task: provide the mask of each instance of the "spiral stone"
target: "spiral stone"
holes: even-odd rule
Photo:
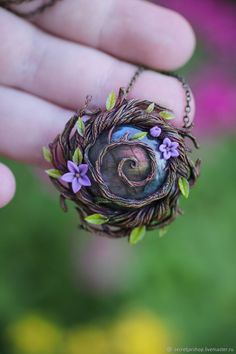
[[[186,153],[186,138],[190,139],[196,145],[195,140],[188,131],[175,128],[159,114],[167,109],[156,104],[152,112],[148,112],[151,102],[144,100],[128,100],[125,90],[121,89],[117,100],[113,108],[109,111],[100,109],[93,111],[89,110],[89,99],[79,113],[80,118],[84,121],[83,134],[74,129],[79,115],[74,115],[68,122],[63,132],[50,145],[53,167],[62,175],[67,173],[67,163],[72,160],[75,150],[79,148],[82,155],[81,164],[88,166],[88,178],[91,183],[83,186],[78,193],[74,193],[70,184],[66,184],[59,178],[50,177],[52,181],[61,194],[61,206],[66,209],[65,199],[73,200],[79,214],[81,227],[94,233],[114,237],[128,236],[134,228],[144,225],[148,229],[161,228],[173,221],[179,212],[178,201],[180,194],[178,183],[179,178],[185,178],[191,187],[195,182],[199,174],[199,159],[194,165]],[[89,223],[86,218],[91,215],[98,215],[105,221],[94,224]],[[153,126],[158,128],[158,134],[153,134]],[[74,175],[80,182],[80,175]],[[164,145],[163,140],[169,144]],[[168,160],[163,157],[168,155]],[[167,152],[161,152],[167,148]]]

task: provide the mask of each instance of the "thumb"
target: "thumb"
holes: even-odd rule
[[[0,208],[4,207],[6,205],[10,202],[13,197],[15,193],[16,186],[15,182],[15,178],[13,174],[10,169],[6,166],[4,164],[0,163]]]

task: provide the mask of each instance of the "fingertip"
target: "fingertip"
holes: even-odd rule
[[[166,55],[162,66],[163,70],[175,70],[181,67],[187,63],[190,59],[195,51],[196,43],[196,37],[193,29],[191,25],[186,18],[185,18],[180,14],[174,11],[168,9],[170,21],[169,23],[172,28],[171,35],[166,41],[168,44],[169,51],[169,55]]]
[[[16,186],[15,179],[14,175],[8,167],[1,163],[0,164],[0,208],[1,208],[7,205],[12,199],[15,193]]]
[[[120,21],[116,21],[114,26],[113,20],[106,37],[106,46],[109,42],[109,52],[114,53],[119,48],[119,53],[115,53],[118,56],[129,61],[137,63],[155,69],[171,71],[169,70],[175,70],[184,65],[191,57],[194,51],[196,43],[195,35],[192,27],[188,21],[182,15],[175,11],[155,4],[147,1],[128,0],[124,6],[123,2],[115,2],[115,11],[120,19]],[[114,38],[114,31],[120,34]]]
[[[182,15],[175,11],[152,3],[140,1],[135,1],[137,5],[134,13],[134,1],[130,0],[125,7],[120,4],[120,16],[122,19],[122,28],[119,29],[119,45],[118,47],[122,49],[119,55],[121,58],[125,55],[124,59],[139,63],[154,69],[165,70],[175,70],[183,66],[192,57],[196,44],[196,40],[193,28],[189,22]],[[112,49],[115,44],[114,41],[110,44]]]

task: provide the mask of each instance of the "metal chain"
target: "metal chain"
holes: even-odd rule
[[[49,0],[44,4],[40,6],[34,10],[27,13],[23,13],[19,12],[16,10],[11,8],[11,5],[17,5],[21,4],[25,2],[30,2],[33,0],[0,0],[0,6],[1,6],[12,12],[17,15],[24,18],[30,19],[34,16],[43,12],[48,8],[51,7],[60,0]]]
[[[126,93],[128,94],[131,90],[136,82],[141,73],[145,70],[145,68],[141,66],[139,66],[135,72],[128,85],[126,89]]]
[[[189,115],[191,111],[191,105],[190,107],[191,97],[191,90],[189,86],[183,77],[176,73],[159,71],[162,74],[176,78],[182,85],[184,89],[185,93],[185,98],[186,102],[185,109],[185,113],[183,117],[183,121],[184,123],[183,128],[188,129],[188,130],[192,128],[193,124],[190,119]],[[127,94],[128,94],[133,87],[137,80],[140,75],[145,69],[145,68],[141,66],[139,67],[138,67],[133,76],[126,90]]]
[[[183,117],[184,125],[182,126],[186,129],[191,129],[193,126],[193,124],[190,119],[189,115],[191,112],[191,108],[190,104],[191,100],[191,91],[190,87],[186,81],[183,77],[176,73],[171,73],[162,72],[163,74],[174,77],[175,78],[181,83],[183,88],[184,88],[185,94],[186,105],[185,106],[185,113]]]

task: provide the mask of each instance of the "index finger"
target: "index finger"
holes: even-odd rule
[[[153,4],[146,1],[136,0],[108,0],[104,1],[98,0],[89,1],[85,0],[68,0],[59,2],[53,7],[49,9],[35,19],[35,23],[43,29],[66,39],[93,47],[128,61],[157,69],[168,70],[172,70],[181,66],[187,62],[191,56],[195,47],[195,38],[194,33],[189,23],[179,14],[171,10]]]

